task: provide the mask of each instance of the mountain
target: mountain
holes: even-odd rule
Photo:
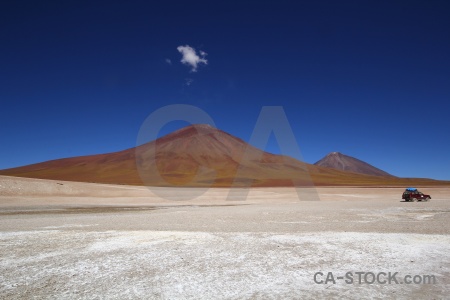
[[[218,187],[243,186],[287,186],[294,184],[299,186],[322,185],[397,185],[442,184],[442,182],[424,179],[400,179],[390,176],[372,176],[344,171],[308,164],[287,156],[277,155],[265,152],[250,145],[244,141],[225,132],[207,125],[190,125],[155,140],[127,150],[111,153],[68,158],[49,161],[0,171],[0,175],[87,182],[157,186],[214,186]]]
[[[140,168],[141,176],[144,172],[144,181],[150,183],[158,181],[158,172],[153,171],[157,169],[165,180],[173,184],[185,184],[194,181],[196,185],[209,185],[213,183],[217,186],[229,186],[234,183],[240,186],[246,186],[249,180],[254,180],[256,186],[275,186],[291,184],[292,178],[296,178],[298,184],[311,185],[311,179],[309,175],[307,164],[286,156],[276,155],[265,152],[252,146],[240,139],[208,125],[198,124],[183,128],[159,139],[136,149],[136,159]],[[151,159],[156,156],[156,160]]]
[[[375,176],[393,176],[388,173],[377,168],[365,162],[350,156],[337,152],[331,152],[313,165],[324,167],[345,171]]]
[[[198,186],[229,186],[234,183],[238,186],[247,186],[249,180],[253,179],[256,186],[283,186],[292,184],[290,178],[296,178],[299,184],[312,184],[306,164],[292,158],[268,153],[251,146],[242,140],[208,125],[197,124],[183,128],[146,144],[119,152],[104,154],[61,159],[0,171],[0,174],[26,177],[90,182],[111,183],[140,185],[169,186],[187,185]]]

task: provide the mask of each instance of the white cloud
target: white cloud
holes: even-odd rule
[[[194,80],[191,78],[187,78],[186,77],[185,82],[184,84],[187,86],[190,86],[193,82]]]
[[[203,64],[207,65],[208,61],[204,58],[207,54],[206,52],[202,51],[200,51],[200,56],[197,55],[196,50],[188,45],[184,46],[180,46],[176,48],[182,55],[182,57],[181,62],[186,65],[191,66],[191,72],[196,72],[199,65]]]
[[[165,61],[167,64],[172,65],[172,61],[168,58],[166,58]]]

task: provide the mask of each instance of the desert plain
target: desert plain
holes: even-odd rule
[[[0,299],[7,299],[255,299],[364,299],[445,299],[450,293],[450,187],[417,187],[433,197],[430,202],[403,202],[400,197],[405,187],[320,187],[307,189],[299,194],[292,188],[256,188],[233,190],[246,197],[230,198],[228,188],[163,188],[85,183],[0,176]],[[398,283],[358,282],[357,272],[396,273]],[[403,279],[407,275],[433,275],[436,282],[427,284],[406,284]],[[353,283],[347,283],[343,278],[349,272],[353,273]],[[332,272],[335,282],[325,282],[328,272]]]

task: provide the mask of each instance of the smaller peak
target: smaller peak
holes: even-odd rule
[[[342,155],[342,153],[338,152],[331,152],[327,155],[329,156],[333,156]]]

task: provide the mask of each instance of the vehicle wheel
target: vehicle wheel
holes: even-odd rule
[[[428,201],[426,202],[430,201],[430,197],[426,197],[424,201]]]
[[[419,200],[417,198],[413,198],[411,199],[413,202],[417,202]]]

